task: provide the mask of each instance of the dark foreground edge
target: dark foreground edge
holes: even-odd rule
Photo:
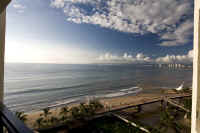
[[[34,132],[30,129],[21,121],[10,111],[8,109],[4,104],[0,103],[0,133],[1,133],[5,132],[3,131],[3,127],[5,127],[5,128],[8,132],[9,133],[32,133]]]

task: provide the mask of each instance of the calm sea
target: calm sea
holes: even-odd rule
[[[149,65],[94,65],[96,64],[88,65],[82,65],[60,64],[19,64],[9,63],[5,65],[5,102],[8,107],[13,110],[23,111],[27,111],[36,110],[47,107],[52,107],[73,102],[95,97],[98,98],[107,98],[133,94],[137,93],[141,91],[150,90],[162,89],[169,88],[174,88],[180,85],[184,81],[185,85],[191,86],[192,80],[192,69],[178,69],[160,68]]]

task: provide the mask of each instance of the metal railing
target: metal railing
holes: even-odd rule
[[[5,132],[3,129],[5,126],[6,132],[7,132],[10,133],[32,133],[34,132],[30,129],[21,121],[10,111],[8,109],[4,104],[0,104],[0,133],[1,133]]]

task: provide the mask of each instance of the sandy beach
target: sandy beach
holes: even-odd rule
[[[102,112],[109,109],[120,108],[126,106],[133,105],[141,102],[146,101],[153,99],[160,98],[164,96],[174,96],[179,95],[181,94],[174,92],[176,91],[170,90],[167,90],[163,91],[157,91],[149,93],[150,92],[145,92],[139,93],[135,95],[124,96],[112,98],[102,99],[98,100],[104,105],[104,110],[102,110]],[[33,129],[35,128],[35,124],[36,120],[40,117],[40,114],[42,114],[42,111],[37,111],[33,112],[26,113],[27,115],[27,119],[26,123],[28,126],[29,127]],[[51,109],[50,108],[51,116],[53,116],[59,118],[59,114],[61,107],[55,107]],[[70,109],[72,107],[77,106],[80,104],[78,103],[71,103],[73,104],[64,105],[66,106]]]

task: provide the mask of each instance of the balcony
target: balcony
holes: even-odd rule
[[[13,114],[8,109],[3,103],[4,91],[4,59],[5,39],[6,11],[6,7],[10,1],[11,0],[0,0],[0,103],[1,101],[0,108],[0,114],[1,118],[0,119],[0,132],[17,133],[34,133],[28,127]],[[192,119],[192,133],[200,133],[200,125],[199,127],[200,120],[200,116],[198,115],[200,110],[200,103],[199,99],[200,99],[199,95],[200,87],[199,77],[200,73],[199,69],[200,63],[199,64],[200,52],[199,54],[200,46],[199,36],[200,28],[200,16],[199,18],[200,10],[199,12],[200,6],[196,4],[200,2],[200,0],[195,0],[195,8],[194,15],[195,13],[194,37],[194,58],[193,69],[194,67],[193,76],[193,98]]]
[[[0,112],[1,120],[0,118],[1,123],[0,128],[0,132],[2,133],[7,131],[9,133],[33,133],[33,131],[31,131],[27,126],[26,128],[25,124],[21,121],[10,111],[8,109],[4,104],[0,104]]]

